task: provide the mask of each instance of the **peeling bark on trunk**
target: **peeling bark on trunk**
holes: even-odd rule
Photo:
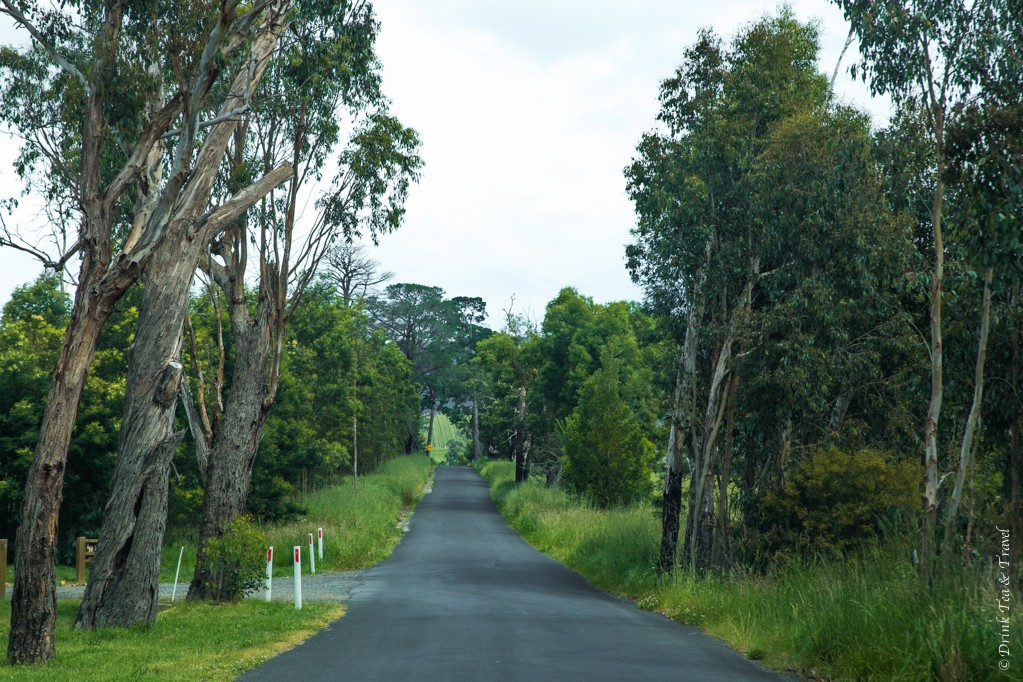
[[[933,568],[935,533],[937,524],[938,462],[938,428],[943,398],[943,359],[941,305],[943,286],[944,252],[941,226],[944,185],[942,178],[944,168],[939,150],[939,161],[936,175],[937,183],[932,210],[934,261],[930,298],[930,327],[931,391],[927,415],[924,426],[924,491],[922,500],[921,547],[921,574],[926,584],[930,583]],[[940,138],[938,143],[940,151],[941,145]]]
[[[90,297],[91,282],[83,282],[76,295],[75,313],[68,327],[57,366],[52,379],[33,462],[29,470],[22,510],[22,519],[15,541],[15,571],[11,600],[11,620],[8,647],[8,659],[13,664],[38,662],[52,658],[55,652],[54,635],[56,618],[55,561],[58,515],[61,503],[68,448],[82,392],[98,338],[110,315],[113,305],[97,306]]]
[[[955,483],[950,497],[945,519],[946,529],[944,542],[949,543],[954,532],[954,525],[958,514],[961,496],[970,464],[975,433],[980,419],[983,397],[985,365],[990,325],[991,293],[993,278],[993,268],[989,266],[985,272],[981,322],[975,370],[973,399],[963,438]]]
[[[130,354],[118,458],[111,483],[111,494],[106,506],[97,551],[91,566],[89,579],[76,621],[76,628],[87,629],[109,626],[126,627],[155,620],[159,570],[166,516],[167,482],[174,449],[185,434],[174,430],[174,410],[183,374],[180,356],[183,323],[193,266],[188,261],[163,249],[154,259],[147,274],[135,343]]]
[[[273,322],[270,306],[262,305],[255,319],[250,318],[244,299],[241,304],[233,306],[231,318],[237,352],[230,393],[225,408],[224,416],[214,442],[205,478],[205,495],[200,519],[198,546],[195,571],[188,592],[188,599],[220,599],[210,560],[205,551],[208,541],[223,534],[231,522],[244,510],[255,458],[266,421],[276,397],[279,377],[279,364],[283,335],[283,325]]]
[[[718,452],[717,439],[727,406],[725,381],[730,371],[732,348],[735,341],[739,313],[746,311],[751,300],[754,279],[759,273],[758,263],[754,263],[753,272],[745,287],[735,308],[725,336],[716,357],[704,415],[702,437],[693,472],[689,505],[690,515],[687,525],[686,542],[686,565],[691,571],[702,572],[710,565],[714,528],[713,486],[708,484],[713,468],[713,457]]]
[[[728,541],[729,525],[728,502],[728,488],[730,480],[734,435],[735,402],[738,383],[738,377],[733,374],[731,379],[726,397],[727,405],[727,416],[724,447],[722,456],[717,505],[717,518],[714,528],[713,544],[711,554],[711,566],[718,568],[724,568],[729,550]]]
[[[662,529],[658,568],[661,573],[667,573],[673,570],[676,564],[678,539],[682,504],[682,481],[685,462],[685,452],[691,436],[693,422],[692,415],[696,377],[696,355],[698,344],[698,328],[697,312],[693,311],[690,315],[680,357],[673,399],[673,410],[669,434],[665,471],[665,483],[662,501]]]
[[[684,339],[680,353],[678,372],[676,377],[665,469],[665,483],[662,501],[662,530],[658,566],[659,573],[671,572],[677,564],[677,551],[682,503],[682,482],[686,449],[695,446],[695,422],[693,410],[696,403],[697,379],[697,367],[696,360],[699,344],[699,333],[703,312],[703,289],[705,282],[705,268],[697,273]],[[705,260],[709,261],[713,244],[712,238],[705,245]]]
[[[127,376],[119,455],[112,480],[111,496],[104,513],[97,552],[76,621],[76,628],[89,629],[105,625],[130,626],[155,620],[158,577],[166,519],[167,481],[173,450],[185,433],[173,431],[176,397],[183,372],[178,359],[193,272],[211,239],[274,187],[293,175],[291,166],[284,164],[232,197],[224,205],[206,213],[215,177],[239,120],[225,115],[246,105],[266,67],[283,28],[282,1],[269,11],[250,51],[249,64],[235,78],[219,112],[226,117],[205,138],[187,182],[176,199],[163,232],[167,247],[156,252],[150,265]]]
[[[671,572],[675,568],[682,502],[682,484],[684,456],[679,445],[680,441],[677,426],[673,423],[670,428],[664,490],[662,500],[662,529],[658,566],[658,571],[663,574]]]

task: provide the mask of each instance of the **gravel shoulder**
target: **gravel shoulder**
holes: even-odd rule
[[[353,590],[362,584],[364,570],[345,572],[328,572],[313,574],[302,573],[303,602],[314,602],[341,603],[349,599]],[[272,584],[271,597],[273,602],[294,602],[294,585],[293,574],[289,572],[275,574]],[[159,598],[162,603],[184,599],[188,589],[188,581],[178,582],[176,594],[173,583],[160,583]],[[57,599],[81,599],[85,591],[85,586],[56,586]],[[247,598],[262,599],[264,594],[260,591]],[[6,588],[6,598],[10,599],[11,587]]]

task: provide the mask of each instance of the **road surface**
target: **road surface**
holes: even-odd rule
[[[525,543],[504,521],[491,502],[487,484],[469,467],[439,467],[433,490],[417,507],[409,531],[389,559],[366,571],[352,592],[346,615],[306,642],[240,677],[247,682],[290,680],[313,682],[321,680],[446,682],[461,681],[598,681],[629,682],[654,679],[658,682],[721,680],[735,682],[785,679],[748,661],[714,638],[596,590],[581,577]]]

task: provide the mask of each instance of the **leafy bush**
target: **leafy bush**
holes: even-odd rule
[[[234,520],[221,535],[208,541],[206,547],[206,555],[212,565],[211,577],[207,585],[214,600],[221,602],[239,600],[248,592],[258,589],[262,585],[265,569],[265,554],[267,543],[266,535],[254,525],[250,517],[243,515]]]
[[[622,396],[617,367],[613,362],[610,367],[599,369],[586,380],[581,391],[579,404],[566,419],[561,430],[565,456],[564,476],[569,488],[603,508],[625,505],[644,498],[650,485],[649,473],[655,454],[654,446],[645,436],[632,408]]]
[[[910,511],[917,505],[918,471],[911,463],[894,463],[889,455],[877,450],[867,449],[847,451],[833,447],[813,451],[788,480],[782,489],[769,492],[751,516],[762,549],[774,554],[786,552],[798,547],[827,552],[842,551],[857,545],[864,539],[878,536],[882,519],[898,510]]]

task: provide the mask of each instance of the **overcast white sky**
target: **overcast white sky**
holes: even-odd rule
[[[516,312],[542,318],[545,304],[567,285],[600,302],[642,298],[624,268],[624,251],[634,219],[622,174],[642,133],[654,126],[659,82],[671,74],[699,28],[709,26],[727,40],[744,24],[777,10],[777,2],[764,0],[594,2],[590,0],[442,0],[374,0],[382,30],[377,45],[392,111],[421,134],[425,164],[421,182],[411,190],[404,227],[369,251],[384,269],[396,272],[396,281],[441,286],[449,296],[481,296],[487,302],[492,325],[499,326],[513,295]],[[839,10],[825,0],[796,0],[789,3],[800,20],[819,19],[822,33],[821,71],[832,73],[849,29]],[[870,99],[866,87],[848,77],[848,66],[858,58],[855,41],[845,57],[836,87],[839,97],[871,111],[877,123],[885,123],[889,104]],[[0,306],[15,287],[35,277],[40,269],[32,260],[9,249],[0,249]],[[11,196],[21,190],[11,167],[18,143],[0,132],[0,196]],[[12,41],[10,25],[0,25],[0,42]],[[38,211],[24,211],[20,222],[38,221]]]

